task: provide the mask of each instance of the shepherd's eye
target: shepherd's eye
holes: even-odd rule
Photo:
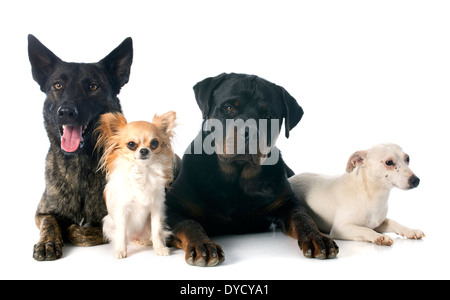
[[[95,83],[91,83],[89,86],[89,88],[92,92],[93,91],[97,90],[99,86],[97,86],[99,85]]]
[[[127,146],[130,150],[135,151],[137,147],[137,144],[135,142],[131,141],[127,143]]]
[[[387,162],[386,160],[386,165],[389,166],[394,166],[394,164],[393,160],[388,160]]]
[[[62,89],[63,85],[59,82],[55,82],[57,83],[54,83],[53,87],[57,90],[58,90]]]

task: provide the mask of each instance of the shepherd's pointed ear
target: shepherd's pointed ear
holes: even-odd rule
[[[129,79],[131,66],[133,58],[133,51],[132,38],[128,37],[116,48],[113,51],[100,61],[104,66],[111,77],[114,83],[117,88],[117,93],[119,92],[121,87],[122,87],[127,83]]]
[[[61,61],[58,57],[40,42],[36,37],[29,33],[28,38],[28,52],[29,58],[32,68],[32,72],[33,78],[40,86],[41,90],[45,92],[45,84],[48,78],[54,71],[57,63]]]

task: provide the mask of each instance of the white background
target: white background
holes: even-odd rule
[[[448,279],[449,221],[449,144],[448,140],[450,87],[450,7],[449,1],[276,1],[248,0],[210,1],[3,1],[0,8],[0,76],[2,115],[0,119],[1,137],[0,279],[320,279]],[[129,120],[150,120],[154,114],[174,110],[179,114],[175,150],[180,156],[201,127],[201,116],[191,87],[201,79],[225,72],[238,72],[258,75],[284,87],[303,107],[305,115],[288,140],[280,137],[278,144],[288,165],[296,172],[343,173],[349,156],[355,151],[383,142],[397,142],[411,157],[411,167],[421,179],[420,187],[410,191],[392,190],[389,217],[411,227],[423,230],[427,236],[422,242],[396,238],[394,246],[384,247],[366,243],[338,241],[340,252],[338,259],[323,261],[308,259],[301,254],[296,241],[278,232],[239,236],[225,236],[214,239],[226,250],[225,264],[212,268],[191,267],[184,262],[184,251],[175,249],[169,257],[157,257],[151,248],[141,251],[131,250],[128,259],[114,260],[110,244],[84,249],[65,245],[63,258],[53,262],[35,262],[31,251],[40,234],[34,223],[34,213],[44,188],[44,162],[49,143],[43,126],[42,107],[45,96],[33,80],[27,53],[27,33],[32,33],[63,60],[74,62],[95,62],[104,57],[128,36],[132,36],[135,50],[130,81],[119,96],[126,116]]]

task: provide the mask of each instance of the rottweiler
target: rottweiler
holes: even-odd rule
[[[321,233],[308,213],[304,199],[299,199],[292,190],[288,180],[294,173],[284,162],[274,144],[284,122],[286,138],[303,116],[303,111],[297,102],[284,88],[255,75],[224,73],[217,76],[205,79],[194,86],[195,97],[204,119],[201,131],[188,148],[182,159],[180,172],[166,195],[168,222],[173,231],[173,239],[170,245],[186,250],[185,260],[188,264],[198,266],[214,266],[223,262],[225,257],[222,247],[211,240],[208,235],[229,234],[238,234],[267,231],[274,224],[290,236],[298,240],[299,246],[305,256],[322,259],[335,257],[340,250],[334,241]]]
[[[106,183],[104,174],[97,172],[100,153],[94,150],[98,138],[94,131],[100,115],[109,112],[121,112],[121,106],[117,96],[121,88],[128,82],[129,78],[133,55],[132,39],[128,38],[103,59],[96,63],[68,63],[59,58],[39,41],[35,36],[28,35],[28,51],[32,69],[32,76],[46,95],[43,110],[44,124],[50,143],[45,166],[45,177],[46,187],[37,209],[35,218],[37,226],[40,230],[40,238],[34,247],[33,256],[37,261],[54,260],[61,257],[64,240],[79,246],[90,246],[104,243],[101,225],[103,218],[107,213],[103,192]]]

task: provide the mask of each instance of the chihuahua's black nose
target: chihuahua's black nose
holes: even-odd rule
[[[416,175],[412,175],[409,179],[408,181],[410,188],[415,188],[419,185],[420,181],[420,180]]]
[[[139,154],[140,152],[141,156],[147,156],[149,154],[149,150],[146,148],[142,148],[141,150],[140,148]]]
[[[61,121],[65,121],[67,122],[75,120],[78,116],[78,112],[76,108],[72,106],[60,106],[57,111],[58,117],[59,117]]]

